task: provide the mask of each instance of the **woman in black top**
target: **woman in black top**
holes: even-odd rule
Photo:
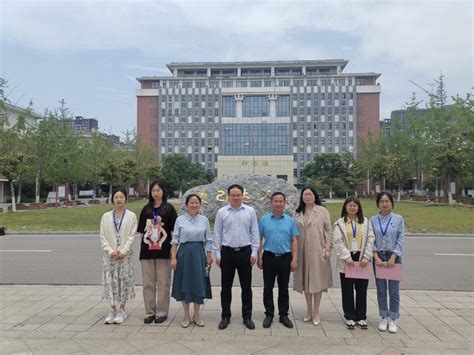
[[[144,324],[157,323],[162,323],[166,321],[169,309],[170,299],[171,270],[170,263],[170,255],[172,232],[177,216],[175,208],[167,202],[166,192],[161,183],[155,181],[150,185],[149,194],[149,200],[148,204],[144,206],[140,214],[138,228],[138,232],[142,235],[140,255],[140,259],[142,267],[143,285],[143,293],[146,315],[145,313]]]

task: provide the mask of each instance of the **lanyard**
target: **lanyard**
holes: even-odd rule
[[[117,237],[118,236],[121,228],[124,216],[126,212],[126,210],[125,208],[121,217],[120,222],[121,223],[117,224],[116,216],[116,212],[114,209],[113,215],[114,225],[116,233]]]
[[[153,225],[156,225],[158,216],[159,216],[159,208],[158,208],[156,213],[155,214],[155,210],[154,208],[152,214],[153,216]]]
[[[388,228],[388,227],[390,224],[392,217],[389,218],[388,222],[385,227],[385,230],[382,228],[381,219],[379,215],[378,220],[380,229],[382,233],[382,235],[384,238],[387,232]]]
[[[351,222],[353,237],[354,241],[356,239],[357,229],[357,224],[356,222],[352,222],[351,220]]]

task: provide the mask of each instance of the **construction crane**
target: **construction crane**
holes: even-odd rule
[[[423,87],[417,83],[411,80],[408,81],[417,87],[428,95],[430,99],[430,105],[433,106],[434,106],[435,100],[436,98],[437,100],[438,96],[430,92]]]

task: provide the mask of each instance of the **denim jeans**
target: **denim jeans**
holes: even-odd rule
[[[390,317],[390,319],[394,320],[398,319],[399,315],[400,298],[399,291],[399,287],[400,281],[381,279],[376,278],[377,297],[378,301],[379,313],[380,317],[385,318]],[[383,262],[388,261],[392,253],[383,251],[378,251],[377,253],[379,257]],[[395,264],[402,264],[401,256],[397,256],[395,260]],[[387,288],[388,290],[390,307],[388,309],[387,302]],[[374,274],[375,272],[375,261],[374,263]]]

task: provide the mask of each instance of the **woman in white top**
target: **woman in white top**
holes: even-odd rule
[[[103,264],[102,283],[104,287],[103,299],[109,301],[112,309],[105,318],[104,323],[109,324],[113,323],[118,324],[122,323],[127,317],[125,310],[125,305],[126,301],[135,297],[134,280],[132,261],[133,252],[131,248],[137,228],[137,218],[135,214],[124,207],[127,200],[127,195],[124,189],[118,189],[112,193],[112,199],[114,206],[114,210],[105,213],[102,217],[100,225],[100,239],[104,253],[103,256]]]

